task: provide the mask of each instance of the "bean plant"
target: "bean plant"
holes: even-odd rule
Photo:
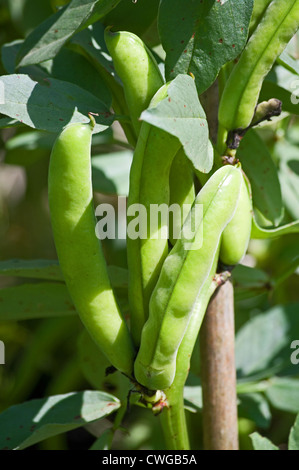
[[[90,450],[299,450],[299,324],[298,277],[299,271],[298,148],[299,0],[44,0],[0,0],[1,42],[0,85],[0,250],[0,449]],[[204,319],[216,317],[220,335],[228,325],[234,339],[234,355],[221,341],[210,343]],[[227,354],[233,369],[223,382],[214,357]],[[206,416],[215,423],[226,406],[235,411],[235,419],[229,425],[224,411],[220,427],[208,428]],[[213,370],[214,384],[206,384],[204,370]],[[220,401],[214,407],[208,397],[214,390]],[[225,287],[233,288],[233,298],[226,297]],[[223,391],[234,387],[228,402]],[[235,326],[226,320],[233,311]],[[154,222],[154,208],[159,210]]]

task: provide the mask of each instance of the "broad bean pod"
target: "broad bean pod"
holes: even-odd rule
[[[170,171],[169,183],[170,189],[170,209],[173,207],[173,211],[170,210],[169,230],[169,236],[171,244],[174,245],[181,230],[181,228],[196,197],[194,182],[194,174],[190,163],[185,153],[183,148],[181,148],[175,157],[172,164]],[[190,206],[189,210],[186,209]]]
[[[241,188],[240,195],[235,213],[233,217],[224,230],[221,239],[221,246],[219,259],[224,265],[231,266],[239,264],[243,258],[247,250],[251,234],[253,211],[252,204],[245,180],[243,177]]]
[[[297,30],[299,25],[299,4],[298,0],[291,0],[285,1],[277,0],[273,0],[270,4],[258,27],[250,39],[237,64],[233,70],[224,89],[219,108],[219,122],[222,128],[228,131],[239,129],[246,129],[251,123],[264,78]]]
[[[240,170],[231,166],[225,166],[216,171],[199,193],[182,229],[181,236],[164,262],[159,278],[150,300],[150,309],[149,318],[142,331],[141,343],[134,367],[135,378],[138,382],[149,389],[165,389],[171,386],[176,372],[176,359],[178,350],[188,326],[193,307],[201,292],[215,260],[223,230],[232,218],[236,209],[242,182],[242,176]],[[203,215],[199,218],[199,211],[203,207]],[[191,237],[190,227],[196,228]],[[201,239],[201,230],[203,226],[203,236]]]
[[[129,111],[136,134],[138,136],[141,126],[139,119],[142,112],[148,107],[153,96],[161,87],[165,83],[155,59],[150,51],[139,37],[132,33],[124,31],[118,32],[113,32],[108,28],[105,32],[105,41],[108,49],[113,60],[114,66],[117,73],[123,82],[125,95]]]
[[[114,367],[129,376],[132,376],[133,364],[135,352],[127,325],[118,307],[109,279],[105,260],[100,243],[95,234],[95,227],[96,223],[93,202],[90,154],[92,131],[92,125],[77,123],[66,127],[58,137],[52,150],[49,169],[49,202],[52,226],[58,258],[65,281],[79,316],[93,339]]]
[[[179,140],[164,131],[144,122],[142,125],[134,155],[130,173],[130,187],[128,201],[128,230],[127,245],[129,276],[129,298],[131,310],[131,330],[136,347],[140,344],[141,331],[148,316],[149,302],[151,294],[156,283],[163,263],[168,253],[168,216],[169,194],[169,173],[174,158],[181,146]],[[146,210],[145,218],[140,217],[141,231],[140,236],[134,237],[130,234],[130,225],[135,215],[134,206],[137,211],[140,206]],[[155,94],[150,106],[155,107],[159,102],[167,97],[168,83]],[[163,217],[154,224],[152,211],[154,207],[162,209],[167,217]]]
[[[249,28],[249,35],[251,36],[255,30],[258,26],[268,7],[272,1],[273,0],[254,0],[254,3],[252,15]]]

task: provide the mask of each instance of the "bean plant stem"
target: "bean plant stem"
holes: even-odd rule
[[[217,290],[208,307],[200,333],[201,374],[203,398],[203,420],[204,446],[206,450],[238,450],[237,400],[236,391],[236,378],[234,354],[234,306],[233,287],[231,282],[227,282]]]

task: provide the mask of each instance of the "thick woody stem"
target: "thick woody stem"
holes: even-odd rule
[[[238,450],[237,402],[236,389],[236,377],[234,349],[234,304],[233,287],[231,282],[227,282],[218,289],[209,304],[200,333],[201,374],[203,397],[204,446],[206,450]]]

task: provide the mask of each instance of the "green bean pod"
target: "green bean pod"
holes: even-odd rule
[[[224,265],[231,266],[239,264],[245,255],[247,250],[251,234],[253,210],[250,196],[244,179],[243,177],[241,188],[240,195],[235,213],[232,219],[226,227],[223,232],[221,240],[220,257],[219,255],[220,260]]]
[[[95,229],[96,222],[93,202],[90,155],[92,131],[92,126],[88,124],[79,124],[75,123],[66,127],[58,137],[52,150],[49,171],[49,202],[52,226],[58,258],[65,281],[77,311],[86,328],[96,343],[114,367],[129,376],[132,376],[133,362],[135,353],[127,325],[118,307],[109,279],[105,260],[100,243],[96,236]]]
[[[148,316],[149,303],[150,297],[158,278],[163,263],[168,253],[168,220],[169,190],[169,177],[171,165],[174,158],[181,146],[179,140],[164,131],[143,122],[134,154],[130,174],[130,188],[128,200],[128,228],[127,245],[129,276],[129,298],[131,310],[131,330],[135,345],[139,347],[142,328]],[[146,232],[143,236],[133,237],[130,233],[130,227],[135,217],[133,210],[136,204],[143,207],[146,212],[142,222],[142,227]],[[155,94],[150,106],[154,107],[162,100],[167,97],[168,83]],[[165,210],[167,216],[157,220],[157,224],[150,224],[153,219],[151,211],[155,206]]]
[[[141,127],[141,121],[139,121],[142,112],[148,107],[153,96],[161,87],[165,83],[155,59],[150,51],[139,37],[132,33],[124,31],[118,32],[113,32],[108,28],[105,32],[105,41],[110,54],[113,60],[114,66],[117,73],[123,82],[125,95],[129,111],[137,137]]]
[[[174,245],[180,233],[182,225],[183,225],[194,201],[196,196],[194,182],[194,176],[191,165],[185,153],[183,148],[181,148],[174,159],[171,167],[169,180],[170,194],[170,203],[169,237],[172,245]]]
[[[252,15],[249,28],[249,35],[251,36],[258,26],[262,19],[267,9],[272,1],[273,0],[254,0],[254,3]]]
[[[199,296],[212,267],[217,254],[221,236],[224,229],[232,218],[236,209],[242,181],[242,175],[239,169],[231,166],[226,166],[219,169],[209,180],[198,195],[182,229],[181,236],[164,262],[158,281],[151,297],[149,318],[142,331],[141,343],[134,367],[135,378],[138,382],[149,389],[166,389],[172,384],[176,370],[176,359],[178,350],[188,326],[194,305]]]
[[[264,78],[270,70],[278,56],[282,53],[284,49],[297,30],[299,25],[299,4],[298,0],[291,0],[285,1],[277,0],[273,0],[267,9],[259,25],[250,39],[237,64],[233,70],[224,89],[219,108],[219,122],[222,128],[228,131],[247,128],[251,123]]]

